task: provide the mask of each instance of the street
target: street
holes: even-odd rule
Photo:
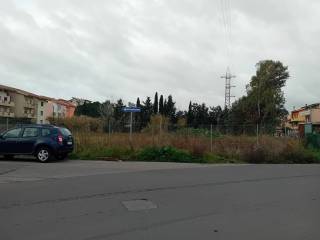
[[[32,240],[61,239],[71,240],[76,239],[89,240],[93,239],[134,240],[151,239],[155,240],[174,239],[211,239],[230,240],[234,239],[257,240],[283,239],[294,240],[320,240],[320,165],[211,165],[160,163],[83,161],[72,160],[42,164],[37,162],[20,159],[11,161],[0,160],[0,240],[28,239]]]

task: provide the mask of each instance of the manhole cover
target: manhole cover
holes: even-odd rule
[[[154,203],[146,199],[135,199],[137,200],[122,201],[123,205],[130,211],[139,211],[144,210],[155,209],[158,207]]]

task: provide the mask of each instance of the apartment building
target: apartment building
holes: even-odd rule
[[[46,113],[48,112],[49,102],[51,99],[47,97],[43,96],[38,96],[37,109],[37,123],[40,124],[48,124],[49,122],[48,117],[50,116]]]
[[[303,108],[299,108],[301,109],[296,109],[291,112],[290,121],[292,128],[298,130],[299,125],[301,125],[305,124],[305,115],[304,117],[301,113],[306,109]]]
[[[50,100],[49,100],[46,108],[46,112],[45,113],[48,118],[65,118],[66,116],[66,111],[67,111],[65,106],[58,103],[60,102],[56,101],[58,100],[52,99]]]
[[[320,132],[320,103],[314,103],[316,104],[307,105],[291,112],[290,121],[291,129],[297,132],[300,136],[304,136],[307,133],[316,132]]]
[[[4,117],[11,118],[15,117],[14,112],[15,102],[14,104],[12,93],[6,89],[0,87],[0,117]]]
[[[304,107],[304,111],[301,112],[301,115],[304,116],[305,120],[305,123],[310,123],[314,125],[320,125],[320,103],[315,103],[317,104],[308,105]]]
[[[10,87],[2,85],[0,85],[1,99],[1,111],[2,109],[0,116],[3,117],[11,117],[29,119],[36,119],[36,110],[37,96],[34,94],[25,91]]]
[[[56,118],[54,117],[61,118],[72,117],[74,114],[76,106],[72,103],[68,101],[61,99],[57,100],[52,98],[37,95],[29,92],[14,88],[2,85],[0,85],[0,117],[11,118],[17,118],[26,119],[30,121],[35,123],[42,124],[49,123],[49,118],[51,117]]]
[[[36,121],[36,117],[37,117],[36,113],[37,103],[37,99],[35,95],[30,94],[26,92],[25,92],[18,91],[13,93],[13,97],[15,104],[14,113],[16,118],[23,118],[32,120],[34,122]]]
[[[69,118],[73,116],[74,116],[75,111],[76,107],[77,106],[73,103],[69,101],[61,99],[57,99],[59,100],[55,100],[57,101],[55,102],[61,106],[63,106],[64,112],[64,117]]]

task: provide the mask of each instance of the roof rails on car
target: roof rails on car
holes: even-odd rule
[[[23,124],[17,123],[16,126],[19,127],[31,126],[35,126],[50,127],[55,127],[55,125],[49,124],[31,124],[33,123],[28,124],[22,123]]]

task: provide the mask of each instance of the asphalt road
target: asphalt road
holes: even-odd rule
[[[69,161],[44,164],[25,161],[0,161],[0,240],[20,239],[43,240],[49,239],[84,240],[98,239],[127,240],[208,239],[281,240],[320,240],[320,165],[226,165],[216,166],[190,164],[102,162],[94,161]]]

